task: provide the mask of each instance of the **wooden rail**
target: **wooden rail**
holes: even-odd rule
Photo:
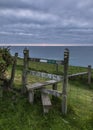
[[[49,78],[50,79],[59,81],[59,82],[63,80],[63,76],[61,75],[50,74],[48,73],[36,71],[29,71],[27,72],[31,74],[31,75],[40,77],[45,78]],[[68,78],[82,75],[87,75],[89,73],[87,72],[81,72],[79,73],[68,75]]]
[[[77,76],[84,75],[88,74],[88,72],[82,72],[80,73],[79,73],[68,75],[68,77],[73,77]]]
[[[60,91],[49,89],[43,88],[41,91],[44,93],[52,95],[56,97],[58,97],[62,96],[62,93]]]

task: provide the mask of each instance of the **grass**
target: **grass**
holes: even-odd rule
[[[68,89],[68,112],[67,116],[62,115],[61,110],[61,98],[55,98],[55,100],[52,100],[52,107],[48,114],[43,114],[43,110],[40,97],[40,93],[36,91],[35,97],[35,101],[33,105],[29,104],[27,94],[23,95],[17,92],[16,93],[9,91],[5,91],[3,92],[3,96],[0,100],[0,130],[49,130],[92,130],[93,128],[93,83],[90,85],[87,84],[87,78],[85,75],[82,79],[81,77],[69,80]],[[46,67],[45,64],[30,63],[30,65],[32,69],[40,71],[47,70],[48,73],[55,73],[55,71],[53,67],[55,65],[46,64]],[[22,60],[19,59],[18,62],[16,74],[14,83],[14,87],[18,89],[22,87],[21,83],[22,65]],[[47,79],[42,78],[29,75],[28,78],[29,83],[41,82],[47,80]],[[70,66],[69,73],[73,73],[85,71],[86,69],[87,68],[78,67],[74,67]],[[62,83],[58,83],[58,90],[62,91]],[[7,76],[9,79],[11,71],[11,66],[7,72]],[[62,68],[63,67],[59,66],[59,74],[62,73]]]
[[[58,72],[56,72],[56,65],[55,64],[51,64],[39,62],[31,62],[30,60],[29,64],[29,68],[30,70],[34,70],[43,72],[56,74],[61,75],[63,74],[63,65],[58,65]],[[73,74],[79,72],[77,73],[82,72],[86,72],[87,71],[87,67],[82,67],[76,66],[72,67],[74,66],[69,66],[69,74]],[[23,60],[19,58],[18,61],[18,69],[22,69]]]

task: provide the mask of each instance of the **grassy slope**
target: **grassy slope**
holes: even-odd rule
[[[85,76],[82,80],[79,78],[72,80],[69,81],[68,90],[68,115],[64,117],[61,113],[61,100],[56,98],[54,102],[52,99],[52,103],[53,105],[49,113],[46,115],[43,114],[42,106],[40,98],[40,94],[41,93],[37,92],[38,93],[35,97],[35,101],[34,105],[30,105],[28,101],[27,95],[21,95],[18,93],[8,92],[4,92],[4,95],[2,99],[0,99],[0,130],[21,130],[19,129],[26,130],[73,130],[92,130],[93,128],[92,121],[93,123],[93,101],[91,100],[93,97],[93,88],[92,90],[93,83],[91,86],[87,85],[86,77]],[[18,63],[16,75],[15,80],[15,84],[14,82],[15,87],[21,87],[21,77],[22,69],[21,65],[22,63],[20,59],[18,62]],[[36,68],[39,70],[46,70],[51,73],[55,72],[53,68],[54,65],[50,65],[50,66],[46,64],[46,66],[45,68],[43,64],[39,64],[38,62],[38,68],[37,68],[37,64],[33,63],[30,63],[33,69],[35,69]],[[37,77],[29,76],[28,79],[29,82],[32,83],[39,81],[43,81],[47,79],[45,79]],[[71,67],[69,73],[75,73],[76,71],[78,72],[85,71],[86,68],[75,67]],[[61,91],[62,84],[60,82],[58,85],[58,89]],[[7,74],[7,77],[9,74],[10,68]],[[59,70],[61,73],[61,66],[59,67],[60,69]]]

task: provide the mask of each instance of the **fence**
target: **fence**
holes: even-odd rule
[[[61,64],[65,65],[64,66],[64,74],[63,83],[62,98],[62,113],[65,114],[67,113],[67,91],[68,77],[68,70],[69,56],[69,50],[67,49],[65,49],[64,54],[64,61],[60,61]],[[22,77],[23,90],[23,94],[26,90],[26,87],[27,87],[28,90],[30,90],[32,91],[29,91],[29,97],[31,98],[28,100],[33,101],[33,94],[32,90],[31,85],[28,85],[26,86],[27,82],[27,74],[29,62],[29,56],[28,52],[30,52],[26,49],[23,51],[24,55],[24,67]],[[51,60],[50,60],[34,59],[38,62],[43,62],[41,61],[50,63],[55,64],[53,63],[58,64],[60,63],[57,61]],[[38,83],[33,85],[33,90],[35,86],[35,88],[36,88],[40,87],[39,88],[44,86],[48,84],[46,82],[42,84],[40,83]],[[53,82],[50,83],[54,86],[57,82],[53,83],[55,82],[51,83]],[[49,101],[49,99],[48,99],[44,101]],[[48,82],[50,82],[49,80]],[[30,86],[30,89],[29,88]],[[44,94],[43,95],[44,97]]]

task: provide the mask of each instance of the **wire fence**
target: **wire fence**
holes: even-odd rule
[[[71,110],[69,111],[73,111],[73,112],[80,121],[88,121],[92,119],[93,117],[93,83],[92,81],[90,85],[89,86],[87,79],[88,81],[87,76],[83,75],[85,76],[73,77],[73,78],[69,80],[68,89],[68,101],[69,107],[67,108]]]

